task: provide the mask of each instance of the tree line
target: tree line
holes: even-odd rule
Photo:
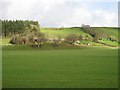
[[[23,33],[25,31],[34,29],[32,28],[34,27],[39,27],[39,25],[38,21],[34,21],[24,20],[26,21],[22,20],[0,20],[2,23],[2,36],[5,37],[10,37],[14,35]]]

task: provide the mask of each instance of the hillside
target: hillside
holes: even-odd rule
[[[58,37],[60,34],[61,37],[65,37],[70,34],[75,34],[79,36],[80,35],[87,35],[87,33],[85,33],[80,29],[82,28],[65,28],[61,29],[53,28],[41,28],[41,32],[45,33],[46,36],[50,38],[52,37],[55,38],[53,37]]]
[[[83,32],[81,28],[77,27],[79,28],[65,28],[60,30],[56,28],[41,28],[41,32],[45,33],[47,37],[56,37],[60,35],[63,37],[64,37],[72,33],[73,35],[73,33],[79,35],[87,35],[87,33]],[[118,28],[114,28],[104,27],[94,27],[97,33],[98,32],[103,32],[109,35],[114,36],[117,38],[118,38]]]
[[[75,27],[71,28],[40,28],[40,31],[45,34],[45,37],[48,38],[56,38],[60,36],[62,38],[64,38],[71,34],[75,34],[79,36],[81,35],[86,36],[87,35],[91,37],[88,33],[86,33],[79,27]],[[94,27],[96,32],[100,33],[101,32],[106,34],[110,36],[115,36],[113,37],[118,38],[118,28],[103,27]],[[116,46],[114,47],[118,46],[118,43],[116,42],[112,42],[108,40],[105,40],[100,42],[104,45],[111,46]],[[5,45],[9,45],[10,38],[6,37],[8,38],[3,37],[5,38],[2,38],[2,44],[0,41],[0,44]],[[96,43],[88,42],[91,44],[98,45],[98,43]]]
[[[118,38],[118,28],[113,28],[115,27],[111,28],[113,27],[95,27],[95,30],[98,32],[103,32],[109,35],[114,36],[117,38]]]
[[[42,28],[40,29],[42,33],[44,33],[47,38],[53,38],[61,36],[63,38],[67,37],[69,34],[75,34],[79,36],[81,35],[86,36],[87,35],[91,37],[88,33],[86,33],[79,27],[74,27],[70,28]],[[114,38],[118,39],[118,28],[110,27],[91,27],[94,28],[95,32],[99,33],[103,33],[109,36],[116,37]],[[117,42],[113,42],[109,40],[103,39],[105,40],[100,41],[100,45],[101,44],[109,46],[116,46],[114,47],[118,46],[118,43]],[[94,44],[96,45],[95,42]]]

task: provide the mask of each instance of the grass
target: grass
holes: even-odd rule
[[[3,46],[3,88],[54,88],[92,88],[114,88],[118,87],[118,59],[118,54],[117,49],[97,48],[80,48],[76,47],[72,49],[65,49],[61,47],[60,48],[59,50],[52,49],[52,47],[47,48],[49,47],[38,48],[40,49],[33,48],[26,46]]]
[[[51,38],[58,37],[60,34],[61,37],[65,37],[70,34],[75,34],[79,36],[80,35],[86,35],[86,33],[85,33],[79,28],[73,28],[75,29],[69,28],[65,28],[62,30],[53,30],[49,28],[45,29],[47,28],[41,28],[41,32],[45,33],[47,35],[45,36],[50,38],[53,37]]]
[[[114,28],[110,27],[112,28],[108,27],[99,27],[95,28],[97,32],[103,32],[107,34],[107,35],[114,36],[117,38],[118,38],[118,30],[119,32],[118,28]]]
[[[0,45],[5,45],[9,44],[10,38],[0,38]]]
[[[86,33],[85,33],[80,29],[82,28],[65,28],[62,30],[54,30],[49,28],[45,29],[47,28],[41,28],[41,32],[45,33],[47,37],[56,37],[60,35],[63,37],[65,37],[70,34],[73,33],[79,35],[86,35]],[[106,27],[95,27],[96,32],[103,32],[107,34],[107,35],[116,36],[114,37],[118,38],[118,28],[114,28],[110,27],[112,28]]]
[[[107,40],[103,40],[105,41],[101,40],[100,42],[106,44],[106,45],[110,45],[116,47],[118,46],[118,42],[114,42]]]
[[[46,44],[41,48],[33,48],[30,46],[16,46],[5,46],[10,43],[8,43],[10,39],[8,38],[3,38],[2,40],[3,50],[2,55],[3,61],[3,88],[114,88],[118,87],[118,50],[116,49],[111,49],[100,47],[100,43],[97,47],[94,47],[98,44],[93,42],[90,43],[94,45],[90,48],[81,46],[81,47],[73,45],[62,44],[58,47],[53,48],[53,47],[48,44]],[[43,28],[42,27],[41,32],[45,33],[46,37],[50,38],[55,37],[59,37],[57,36],[61,35],[61,37],[65,37],[70,34],[72,33],[79,35],[87,35],[79,28],[73,28],[75,29],[70,28],[66,28],[62,30],[52,30],[49,28],[47,29]],[[113,36],[118,37],[117,33],[117,29],[111,28],[97,28],[95,29],[99,31],[98,32],[102,31],[110,35],[115,35]],[[104,41],[101,43],[104,43],[112,45],[116,45],[116,43],[108,41]]]

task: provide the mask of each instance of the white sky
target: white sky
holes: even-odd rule
[[[117,12],[118,6],[118,0],[1,0],[0,3],[0,18],[3,19],[10,19],[14,20],[18,19],[27,20],[35,20],[39,21],[40,25],[43,27],[61,27],[63,26],[68,27],[77,26],[81,26],[81,24],[88,24],[92,26],[118,26],[118,10]]]

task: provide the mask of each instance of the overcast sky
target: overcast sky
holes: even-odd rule
[[[27,20],[35,20],[39,21],[40,25],[43,27],[63,27],[61,26],[68,27],[77,26],[81,26],[81,24],[88,24],[92,26],[115,26],[113,27],[118,26],[118,0],[1,0],[0,3],[0,19],[10,19],[14,20],[18,19]]]

